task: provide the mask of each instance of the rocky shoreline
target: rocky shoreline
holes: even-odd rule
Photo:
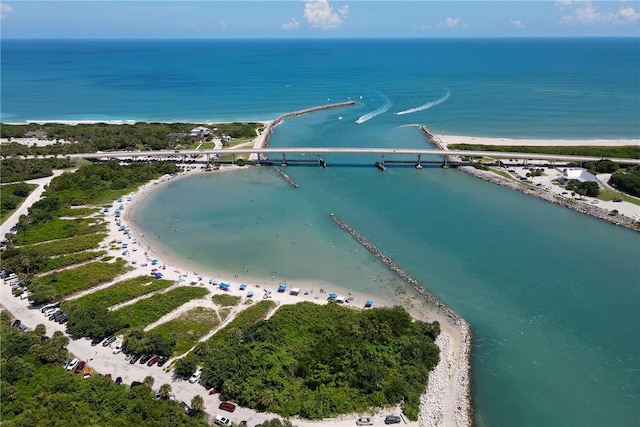
[[[584,214],[609,222],[615,225],[620,226],[636,231],[640,231],[640,222],[632,218],[621,215],[613,215],[607,210],[558,195],[539,188],[506,178],[489,171],[482,170],[469,166],[460,166],[458,169],[478,178],[518,191],[524,194],[530,195],[546,201],[560,205],[578,212]]]

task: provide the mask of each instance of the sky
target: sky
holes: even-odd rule
[[[640,0],[591,1],[587,0],[543,0],[535,1],[439,0],[354,0],[350,1],[328,0],[243,0],[223,1],[217,0],[173,1],[153,0],[131,1],[54,1],[0,0],[0,38],[123,38],[167,39],[182,38],[228,39],[235,38],[438,38],[469,37],[640,37]]]

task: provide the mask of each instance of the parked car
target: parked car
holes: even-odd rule
[[[48,317],[49,316],[55,313],[59,310],[57,307],[47,307],[43,312],[44,315]]]
[[[130,360],[129,363],[131,364],[135,364],[142,356],[143,355],[139,355],[135,354]]]
[[[118,342],[115,346],[112,353],[115,354],[119,354],[122,350],[122,343],[120,342]]]
[[[70,371],[74,369],[79,362],[79,359],[75,358],[74,359],[70,361],[66,368],[66,369]]]
[[[387,424],[397,424],[401,423],[401,418],[398,416],[393,415],[389,415],[385,417],[384,423]]]
[[[143,355],[140,359],[140,364],[144,364],[148,362],[152,357],[151,355]]]
[[[77,365],[76,365],[74,369],[74,373],[78,374],[79,373],[83,370],[86,364],[86,362],[84,361],[79,361]]]
[[[129,361],[136,355],[133,353],[126,353],[125,356],[125,361]]]
[[[195,373],[189,378],[189,382],[191,383],[195,383],[200,380],[201,374],[201,369],[197,369]]]
[[[214,418],[214,423],[217,425],[227,426],[231,425],[231,420],[220,415],[216,415],[215,420]]]
[[[116,378],[115,383],[117,385],[121,385],[123,380],[122,381],[122,376],[121,378],[120,376]]]
[[[66,313],[62,313],[56,320],[58,323],[63,324],[67,322],[68,321],[68,317]]]
[[[361,417],[356,420],[356,425],[359,426],[371,426],[373,425],[373,421],[371,418],[367,417]]]
[[[12,322],[11,326],[14,327],[19,327],[21,324],[21,320],[17,319],[16,319]]]
[[[221,409],[230,412],[234,412],[236,408],[236,405],[230,402],[226,401],[219,403],[219,409]]]
[[[165,356],[163,356],[158,360],[157,365],[157,366],[161,367],[164,366],[169,359],[169,357]]]
[[[152,366],[157,363],[160,359],[161,357],[157,355],[155,356],[154,356],[147,362],[147,366]]]
[[[66,370],[69,365],[70,364],[72,360],[71,358],[67,358],[67,360],[66,358],[62,365],[64,370]]]
[[[94,346],[98,345],[101,341],[102,343],[102,338],[100,338],[94,337],[91,341],[91,345]]]
[[[116,337],[113,335],[112,335],[108,337],[102,342],[103,347],[107,347],[108,346],[116,340]]]
[[[183,401],[182,400],[181,405],[184,409],[186,414],[191,415],[193,412],[192,408],[186,403]]]
[[[59,303],[54,303],[56,304],[47,305],[41,308],[41,312],[46,314],[47,311],[51,309],[56,309],[59,307]],[[54,312],[52,312],[48,314],[52,314]]]

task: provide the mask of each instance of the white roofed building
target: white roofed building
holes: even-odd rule
[[[598,178],[589,172],[581,168],[566,169],[558,180],[564,183],[567,183],[571,181],[576,181],[580,183],[584,182],[588,182],[592,181],[597,183],[600,188],[604,187]]]

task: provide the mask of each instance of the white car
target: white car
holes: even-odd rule
[[[197,371],[189,378],[189,382],[191,383],[195,383],[200,379],[201,375],[201,369],[197,369]]]
[[[119,354],[122,350],[122,344],[121,342],[117,342],[113,350],[113,354]]]
[[[231,420],[220,415],[216,415],[214,422],[217,425],[227,426],[231,425]]]
[[[51,315],[55,313],[60,309],[56,307],[53,307],[51,308],[46,309],[43,313],[45,317],[49,317]]]
[[[66,369],[69,371],[73,370],[78,363],[79,363],[79,359],[75,358],[69,363],[69,364]]]

